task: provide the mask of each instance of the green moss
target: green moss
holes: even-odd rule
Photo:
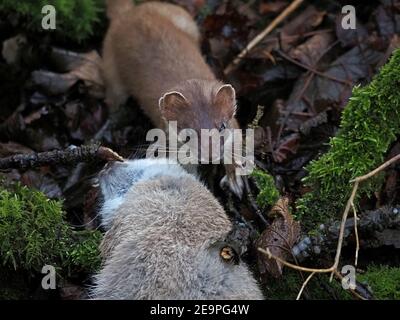
[[[65,220],[61,201],[50,200],[40,192],[17,184],[9,187],[9,191],[0,187],[0,263],[3,267],[15,270],[22,270],[32,274],[39,273],[44,265],[49,264],[60,270],[82,270],[88,272],[93,272],[100,266],[98,246],[101,238],[99,231],[74,231]]]
[[[297,215],[304,219],[306,228],[312,229],[317,224],[329,218],[336,218],[343,210],[352,188],[350,180],[356,177],[367,173],[383,163],[385,155],[389,147],[396,139],[400,132],[400,50],[396,50],[388,63],[383,67],[370,84],[364,87],[355,87],[349,102],[343,112],[340,127],[337,136],[330,140],[330,150],[319,159],[311,162],[307,167],[308,175],[304,180],[305,184],[313,189],[297,201]],[[373,191],[378,190],[382,180],[382,174],[361,184],[357,197],[364,195],[370,195]]]
[[[14,185],[14,191],[0,190],[0,254],[2,265],[17,269],[21,268],[27,270],[40,271],[43,265],[48,264],[56,264],[60,251],[64,248],[69,229],[63,220],[62,205],[59,201],[51,200],[47,199],[42,193],[28,189],[19,185]]]
[[[259,194],[257,196],[256,200],[258,205],[262,208],[275,204],[279,197],[279,191],[276,189],[273,177],[267,173],[261,170],[256,169],[252,172],[251,176],[255,177],[256,184],[259,190]]]
[[[101,262],[101,258],[99,252],[99,244],[102,238],[101,231],[89,231],[85,230],[83,231],[75,231],[74,235],[76,239],[66,252],[66,258],[67,262],[66,267],[71,266],[79,267],[80,271],[88,273],[93,273],[99,269]]]
[[[30,30],[41,31],[41,21],[44,16],[41,12],[43,6],[48,5],[53,5],[56,10],[56,31],[57,33],[77,41],[81,41],[91,36],[99,23],[106,20],[102,17],[104,10],[104,0],[21,0],[2,0],[0,3],[0,10],[6,13],[11,12],[15,12],[24,17],[30,22],[25,27]],[[49,30],[44,31],[49,32]]]
[[[386,266],[369,266],[366,273],[357,276],[357,280],[370,286],[373,292],[375,298],[383,300],[391,299],[398,300],[400,299],[400,268],[393,268]]]
[[[266,286],[266,297],[271,300],[295,300],[300,290],[303,283],[309,274],[307,273],[303,273],[303,277],[297,270],[285,269],[282,276],[276,279],[274,278],[268,279]],[[352,299],[352,295],[341,287],[340,283],[335,280],[331,282],[329,280],[329,275],[323,274],[317,274],[308,283],[304,292],[303,291],[302,299],[319,300],[331,300],[335,298],[339,300],[347,300]]]

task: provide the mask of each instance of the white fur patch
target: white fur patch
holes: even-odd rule
[[[136,180],[132,182],[131,189],[136,183],[152,179],[157,176],[171,176],[176,178],[180,178],[189,176],[195,179],[197,178],[193,175],[188,173],[174,160],[163,158],[146,158],[148,159],[126,160],[119,170],[125,170],[126,174],[121,176],[128,177],[129,173],[140,172],[141,173]],[[105,201],[99,213],[101,217],[103,226],[108,229],[112,222],[112,221],[120,206],[124,201],[126,193],[113,195],[104,194],[106,188],[102,188]],[[125,181],[121,181],[122,185]]]

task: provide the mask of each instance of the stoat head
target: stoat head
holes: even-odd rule
[[[181,166],[174,161],[166,158],[158,159],[146,159],[126,160],[123,162],[109,162],[99,174],[98,178],[101,195],[103,202],[100,212],[100,216],[102,221],[102,225],[107,229],[110,225],[117,209],[124,201],[125,196],[128,190],[133,187],[136,183],[162,176],[170,176],[177,177],[190,176],[194,177],[186,172]]]
[[[159,101],[159,106],[162,116],[167,122],[176,120],[178,133],[185,129],[193,129],[197,134],[199,143],[197,145],[198,158],[217,160],[223,156],[222,147],[228,141],[230,134],[231,123],[236,113],[236,97],[234,88],[229,84],[224,84],[219,81],[213,80],[205,80],[193,79],[181,83],[176,87],[163,94]],[[216,140],[219,146],[213,151],[211,147],[213,138],[224,135],[224,139]],[[201,129],[212,130],[209,138],[201,139]],[[219,150],[218,154],[214,151]]]

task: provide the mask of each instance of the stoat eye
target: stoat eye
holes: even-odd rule
[[[220,126],[219,128],[219,132],[221,132],[226,129],[226,124],[224,121]]]

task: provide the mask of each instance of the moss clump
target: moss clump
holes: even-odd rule
[[[261,170],[256,169],[251,174],[255,179],[256,184],[259,190],[259,194],[257,196],[256,200],[258,205],[263,208],[270,206],[276,203],[279,198],[279,192],[275,186],[274,180],[272,176],[265,172]]]
[[[66,242],[69,229],[67,225],[63,222],[62,206],[60,202],[48,199],[42,193],[28,189],[17,184],[12,192],[2,189],[0,192],[0,253],[2,265],[11,267],[15,269],[23,269],[40,271],[43,265],[48,264],[56,264],[61,250],[64,248]]]
[[[101,236],[98,231],[75,231],[63,220],[62,202],[54,200],[50,200],[40,192],[17,184],[10,187],[11,191],[0,187],[0,262],[3,267],[15,270],[23,270],[31,274],[39,273],[44,265],[48,264],[62,270],[83,270],[89,272],[96,270],[100,265],[98,247]]]
[[[74,234],[75,240],[69,247],[66,252],[66,259],[67,263],[64,265],[67,267],[71,266],[78,267],[84,272],[88,273],[92,273],[98,270],[100,266],[101,262],[101,257],[99,251],[99,245],[101,241],[102,237],[101,233],[98,231],[91,231],[86,230],[82,231],[75,231]]]
[[[276,300],[293,300],[297,297],[302,285],[309,274],[303,272],[303,278],[297,270],[285,269],[283,275],[279,278],[271,278],[266,280],[266,292],[265,292],[267,299]],[[315,275],[308,283],[302,297],[303,299],[318,300],[330,300],[334,299],[341,300],[349,300],[353,298],[349,291],[343,289],[338,281],[335,280],[331,282],[329,280],[329,275],[319,274],[321,275]]]
[[[372,290],[375,298],[382,300],[400,300],[400,268],[393,268],[386,266],[369,266],[366,273],[357,276],[357,280],[368,285]]]
[[[24,17],[29,21],[26,26],[29,30],[41,31],[41,19],[45,16],[41,11],[43,6],[48,5],[53,5],[56,10],[56,31],[57,33],[80,42],[92,35],[100,21],[106,19],[101,19],[101,15],[104,10],[104,0],[22,0],[2,0],[0,3],[0,10],[6,13],[11,12],[15,12]]]
[[[400,132],[400,50],[396,50],[388,63],[383,67],[370,84],[364,87],[355,87],[349,102],[343,112],[340,127],[337,136],[330,140],[330,150],[319,159],[311,162],[307,168],[309,174],[304,180],[305,184],[313,189],[297,201],[297,215],[304,218],[306,228],[312,229],[316,223],[322,222],[326,219],[337,217],[342,211],[351,191],[350,180],[358,176],[366,174],[382,163],[389,147],[396,139]],[[370,179],[361,185],[357,196],[368,195],[379,188],[383,176],[379,176]]]

